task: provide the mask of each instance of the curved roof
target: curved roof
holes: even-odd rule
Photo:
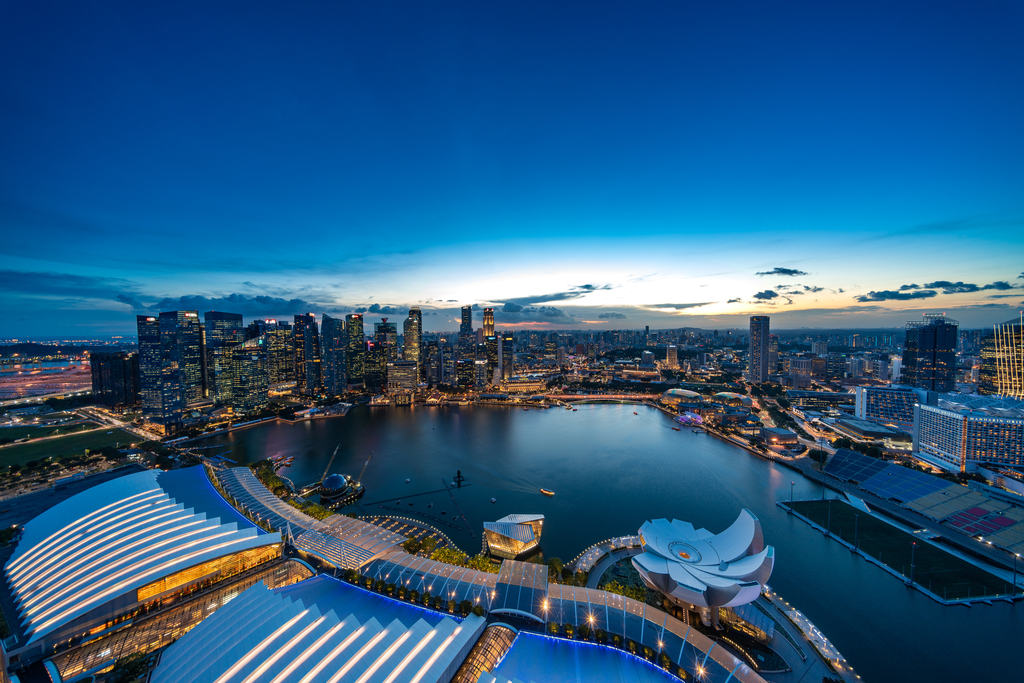
[[[154,470],[128,475],[93,487],[66,500],[43,513],[27,524],[22,538],[4,570],[17,606],[20,622],[29,643],[113,599],[170,574],[221,556],[281,541],[279,534],[266,534],[226,503],[212,486],[201,467],[165,472]]]
[[[321,485],[321,490],[335,491],[336,490],[342,490],[348,486],[347,480],[341,474],[331,474]]]
[[[683,521],[662,519],[646,522],[640,529],[644,553],[633,558],[635,568],[664,593],[679,601],[709,607],[742,605],[755,600],[772,572],[774,561],[774,549],[764,544],[759,520],[748,510],[743,509],[737,519],[728,529],[717,535]]]
[[[669,389],[662,394],[663,398],[695,399],[701,399],[704,397],[697,392],[681,389]]]

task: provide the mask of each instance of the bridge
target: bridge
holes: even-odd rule
[[[546,396],[549,399],[561,401],[567,403],[590,402],[606,401],[615,402],[621,402],[642,403],[660,398],[660,394],[551,394]]]

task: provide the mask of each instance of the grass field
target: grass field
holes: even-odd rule
[[[833,500],[829,502],[816,500],[787,503],[795,511],[849,543],[855,543],[861,551],[907,577],[911,574],[911,543],[915,540],[913,536],[883,521],[857,510],[843,501]],[[914,555],[914,582],[940,597],[954,599],[1008,594],[1012,591],[1009,583],[972,564],[918,539]]]
[[[50,426],[20,426],[4,427],[0,428],[0,439],[10,439],[15,440],[27,437],[33,439],[47,436],[68,434],[95,428],[97,425],[91,422],[72,425]]]
[[[67,455],[82,455],[85,449],[96,449],[106,446],[123,446],[140,441],[139,437],[120,430],[100,430],[76,434],[0,447],[0,467],[16,464],[24,465],[30,461],[48,457],[59,457]]]

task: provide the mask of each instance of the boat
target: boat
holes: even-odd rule
[[[550,496],[554,496],[555,492],[547,489],[541,488],[540,491],[543,495]]]
[[[678,432],[681,431],[680,428],[672,427],[673,430]]]
[[[431,503],[429,504],[428,504],[427,508],[432,508],[432,503]]]
[[[634,415],[638,415],[638,413],[634,411],[633,413]]]
[[[446,515],[446,511],[441,511],[442,516],[443,515]]]
[[[415,503],[412,502],[409,502],[408,505],[411,506]]]
[[[490,501],[492,504],[496,503],[496,498],[492,497]]]
[[[405,481],[405,483],[410,483],[411,480],[408,477]]]

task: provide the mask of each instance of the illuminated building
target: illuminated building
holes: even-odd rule
[[[491,336],[495,336],[494,317],[494,309],[490,307],[484,308],[483,318],[482,333],[484,338]]]
[[[447,384],[453,386],[457,384],[456,357],[457,356],[456,349],[451,344],[445,343],[439,347],[440,361],[441,383]]]
[[[950,394],[938,396],[937,405],[915,405],[913,431],[913,451],[916,456],[953,472],[971,472],[980,464],[987,464],[1018,467],[1024,466],[1024,401],[1001,397]]]
[[[260,336],[226,350],[224,360],[229,365],[230,371],[225,375],[231,380],[231,389],[227,403],[238,413],[247,414],[258,412],[268,407],[268,380],[266,342],[265,336]]]
[[[208,397],[218,405],[225,405],[230,401],[232,392],[232,382],[229,375],[230,367],[226,350],[243,342],[245,337],[241,314],[210,311],[204,314],[206,361],[208,389]]]
[[[196,311],[161,312],[158,316],[137,316],[140,356],[140,389],[142,409],[147,417],[160,424],[168,431],[174,431],[180,424],[186,407],[204,400],[204,331]]]
[[[132,406],[139,402],[139,354],[134,352],[120,352],[110,353],[94,352],[89,355],[92,380],[92,397],[104,405],[123,407]]]
[[[1010,320],[994,326],[993,336],[995,373],[995,394],[1024,400],[1024,312],[1019,320]]]
[[[322,358],[320,344],[320,336],[314,314],[295,314],[293,328],[294,350],[294,362],[297,393],[308,396],[317,396],[323,392],[322,373]]]
[[[676,345],[669,345],[667,349],[666,363],[666,367],[672,369],[676,369],[679,367],[678,360],[678,351]]]
[[[491,556],[509,559],[515,559],[530,553],[539,548],[544,519],[544,515],[538,514],[512,514],[493,522],[484,522],[484,537],[487,547],[487,551]]]
[[[472,386],[478,391],[483,391],[489,383],[489,378],[493,375],[489,375],[487,359],[481,358],[471,362],[474,364],[474,381]]]
[[[366,350],[362,314],[348,314],[346,318],[346,366],[348,383],[352,385],[360,385],[364,383],[365,377]]]
[[[500,385],[501,391],[505,393],[516,394],[535,394],[540,393],[546,390],[547,386],[546,380],[542,378],[526,377],[514,377],[502,381]]]
[[[198,584],[218,581],[282,557],[281,534],[266,532],[235,511],[216,491],[201,466],[170,471],[152,470],[128,475],[97,485],[61,502],[27,523],[14,551],[4,567],[5,587],[17,608],[17,619],[8,619],[16,638],[7,655],[21,667],[120,622],[130,623],[135,612],[145,605],[160,606],[190,593]]]
[[[325,393],[329,396],[334,396],[343,393],[347,390],[346,370],[346,339],[343,318],[334,318],[324,313],[321,322],[323,382]]]
[[[380,323],[375,323],[374,328],[374,342],[379,348],[383,350],[385,361],[398,360],[398,346],[397,323],[393,322],[389,323],[387,318],[382,318]]]
[[[994,332],[986,334],[981,341],[980,357],[981,361],[978,379],[978,393],[984,395],[991,395],[998,394],[998,374],[996,358],[996,345]]]
[[[958,330],[958,322],[941,315],[925,315],[925,321],[911,321],[907,323],[900,382],[906,385],[943,393],[953,391],[956,368],[956,353]]]
[[[909,430],[913,427],[915,405],[919,403],[935,405],[937,394],[926,390],[903,386],[880,387],[870,386],[857,386],[855,392],[855,416],[859,419],[872,421]]]
[[[439,342],[435,341],[431,341],[423,345],[420,364],[421,370],[421,378],[430,384],[437,384],[441,382],[441,358]]]
[[[501,376],[503,380],[508,380],[513,376],[514,360],[514,336],[511,331],[501,332],[500,339],[500,354]]]
[[[768,365],[770,374],[777,372],[778,366],[778,347],[779,339],[777,334],[769,334],[769,356]]]
[[[416,363],[419,377],[423,377],[425,373],[421,357],[422,335],[422,313],[419,307],[412,307],[404,323],[403,330],[403,360],[412,361]]]
[[[406,360],[391,360],[386,363],[387,393],[391,394],[400,393],[414,393],[418,387],[418,370],[416,361]]]
[[[495,372],[499,366],[499,344],[498,337],[494,335],[484,337],[485,359],[488,374],[487,381],[488,384],[495,383]]]
[[[769,328],[770,316],[751,316],[750,321],[748,364],[747,380],[753,383],[760,383],[767,382],[772,370],[770,362],[770,335]]]
[[[472,359],[474,356],[475,340],[475,336],[472,323],[472,306],[463,306],[461,310],[461,321],[458,339],[459,347],[459,359]]]
[[[289,323],[272,319],[252,321],[246,329],[246,340],[254,339],[263,335],[265,339],[264,345],[267,353],[268,383],[273,384],[294,381],[294,341],[292,335],[292,329]]]
[[[470,388],[474,387],[476,380],[476,364],[474,360],[460,359],[454,361],[455,371],[455,378],[457,386],[462,387]]]
[[[718,623],[719,607],[734,607],[747,604],[757,599],[770,576],[774,565],[774,548],[765,545],[759,520],[748,509],[743,509],[738,519],[728,529],[716,535],[683,521],[662,519],[645,522],[639,532],[643,553],[632,558],[632,563],[647,586],[660,592],[677,605],[703,607],[702,616],[706,622]]]
[[[811,349],[812,353],[818,356],[823,357],[828,354],[828,341],[816,341],[812,342]]]

